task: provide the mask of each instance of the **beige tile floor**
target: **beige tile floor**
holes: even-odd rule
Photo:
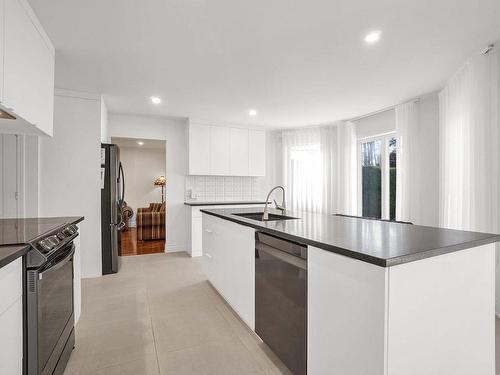
[[[64,375],[86,374],[105,375],[235,375],[258,374],[290,374],[276,356],[245,326],[207,282],[200,268],[200,259],[193,259],[184,253],[160,254],[125,257],[119,274],[83,280],[82,287],[82,315],[76,330],[76,346]],[[497,363],[500,363],[500,318],[496,322]],[[500,365],[495,374],[500,375]]]
[[[289,374],[289,372],[270,350],[245,326],[207,282],[201,270],[200,259],[193,259],[184,253],[144,255],[124,258],[119,274],[105,276],[101,278],[82,280],[82,314],[76,329],[76,345],[64,375],[86,374],[155,375],[160,374],[185,375],[205,375]]]

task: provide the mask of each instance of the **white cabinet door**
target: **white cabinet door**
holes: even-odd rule
[[[203,214],[203,234],[204,268],[207,278],[229,304],[249,327],[254,329],[255,321],[255,250],[255,233],[253,229],[205,214]]]
[[[210,175],[230,175],[230,127],[210,126]]]
[[[265,176],[266,172],[266,140],[265,131],[255,130],[249,130],[249,176]]]
[[[14,261],[6,265],[0,269],[0,315],[11,306],[17,299],[21,298],[22,294],[22,260],[23,259],[19,258]]]
[[[226,291],[228,302],[247,325],[253,330],[255,326],[255,229],[226,221],[223,222],[225,228],[224,235],[227,240],[224,249],[224,256],[227,266],[225,270],[227,281]]]
[[[2,105],[11,110],[16,114],[48,135],[52,135],[53,129],[54,85],[54,73],[55,57],[53,48],[41,33],[40,27],[36,20],[33,12],[25,0],[5,0],[4,60],[4,84]]]
[[[0,373],[4,374],[21,375],[23,372],[23,334],[22,319],[23,315],[22,308],[22,299],[18,298],[9,308],[0,315]]]
[[[210,174],[210,126],[207,125],[191,124],[189,126],[189,175],[206,175]]]
[[[249,170],[249,133],[248,129],[230,128],[230,174],[234,176],[248,176]]]
[[[22,319],[23,315],[22,306],[22,259],[19,258],[0,269],[0,374],[22,374],[23,345],[23,334]]]

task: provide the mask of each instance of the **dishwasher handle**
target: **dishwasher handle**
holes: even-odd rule
[[[259,241],[256,245],[256,250],[264,252],[284,262],[304,270],[307,270],[307,261],[299,257],[290,254],[286,252],[270,246],[265,244]]]

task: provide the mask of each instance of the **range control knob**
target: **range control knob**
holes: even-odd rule
[[[43,239],[45,240],[42,240],[38,243],[41,248],[45,251],[47,252],[51,250],[53,246],[54,245],[51,245],[47,239]]]
[[[69,236],[73,235],[75,233],[72,227],[71,229],[71,226],[67,226],[62,232],[64,235]]]
[[[52,248],[53,247],[57,246],[60,242],[60,239],[55,235],[52,236],[48,238],[47,237],[47,241],[51,244],[52,244]]]

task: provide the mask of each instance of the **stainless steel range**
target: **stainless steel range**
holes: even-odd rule
[[[30,241],[32,249],[26,256],[25,303],[25,374],[29,375],[50,374],[63,374],[75,342],[74,335],[74,298],[73,285],[74,281],[73,260],[75,249],[73,241],[78,235],[78,229],[75,224],[61,226]]]

